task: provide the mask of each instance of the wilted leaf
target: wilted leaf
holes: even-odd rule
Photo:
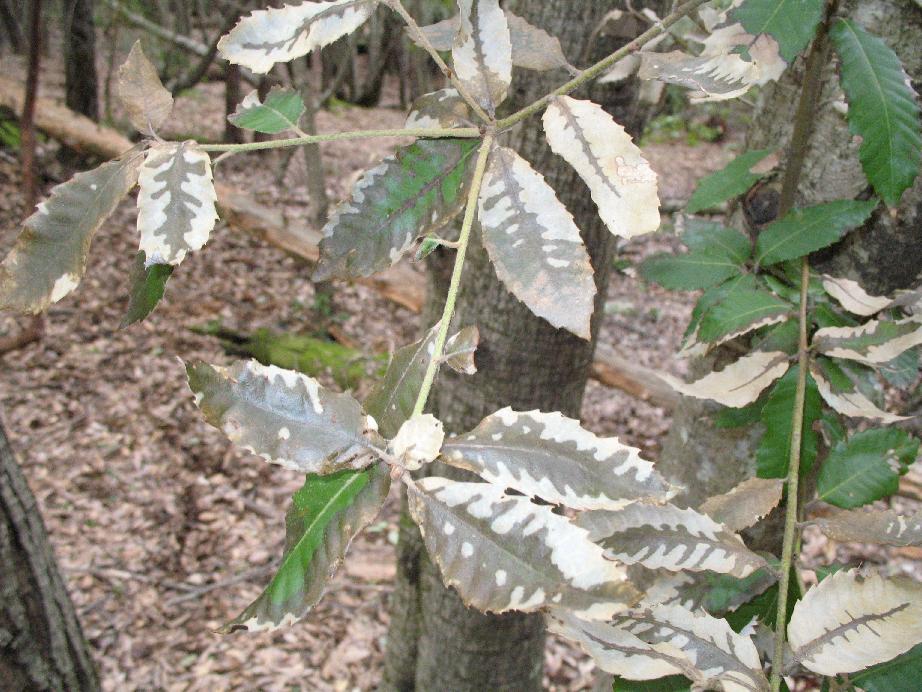
[[[795,406],[798,375],[798,368],[791,368],[774,386],[762,410],[760,419],[765,429],[756,452],[756,470],[759,477],[765,479],[786,478],[789,466],[792,432],[792,412]],[[816,459],[818,448],[818,437],[813,425],[822,414],[822,400],[816,384],[808,374],[806,383],[801,434],[800,463],[800,473],[804,474],[811,469]]]
[[[234,113],[228,116],[228,120],[237,127],[270,134],[297,129],[299,120],[305,111],[305,107],[300,95],[297,91],[275,87],[266,96],[264,100],[260,102],[258,91],[252,91],[239,103]]]
[[[840,58],[840,81],[848,102],[848,119],[851,132],[861,137],[859,155],[865,174],[875,190],[890,207],[896,207],[904,191],[912,185],[919,171],[922,140],[916,95],[898,57],[881,39],[870,34],[855,23],[845,19],[837,19],[830,30],[833,45]]]
[[[577,523],[588,530],[590,538],[604,548],[606,557],[628,564],[640,564],[650,569],[662,568],[672,571],[709,571],[745,577],[766,564],[763,558],[749,550],[736,534],[707,516],[689,508],[681,509],[670,504],[650,504],[642,502],[634,502],[616,511],[605,510],[584,512],[577,518]]]
[[[268,461],[290,469],[307,473],[327,474],[346,469],[362,469],[378,459],[373,447],[382,445],[374,419],[364,414],[359,404],[349,394],[338,394],[321,387],[317,380],[297,372],[260,364],[256,361],[240,361],[228,369],[201,363],[187,365],[189,384],[207,421],[225,433],[234,444]]]
[[[440,323],[436,323],[427,333],[423,339],[401,348],[394,353],[384,377],[376,382],[364,403],[365,408],[378,422],[381,434],[388,438],[394,437],[402,425],[411,415],[431,356]],[[454,359],[458,363],[468,363],[471,331],[469,327],[451,337],[446,344],[445,357]]]
[[[489,482],[501,487],[511,487],[525,494],[575,509],[615,509],[634,499],[667,500],[675,494],[675,490],[655,471],[652,463],[642,459],[637,449],[622,444],[615,438],[602,438],[581,427],[578,421],[564,417],[561,413],[517,412],[507,407],[487,417],[472,432],[449,439],[442,448],[445,463],[476,473]]]
[[[320,244],[320,261],[313,277],[316,281],[334,278],[353,278],[372,275],[393,265],[410,248],[417,237],[433,232],[451,221],[465,204],[469,182],[467,173],[478,144],[474,141],[455,139],[420,140],[409,146],[402,148],[363,175],[353,187],[350,198],[338,207],[324,228],[324,237]]]
[[[446,341],[442,358],[443,362],[453,370],[461,374],[474,375],[477,371],[475,360],[475,355],[479,342],[480,335],[477,326],[470,326],[464,328]]]
[[[497,146],[491,152],[478,203],[483,242],[499,277],[511,292],[533,312],[557,328],[564,328],[585,339],[590,339],[590,323],[596,290],[589,256],[573,218],[541,175],[513,150]]]
[[[471,120],[470,108],[456,90],[452,88],[445,88],[419,97],[412,105],[405,124],[405,128],[430,128],[443,129],[474,126]]]
[[[541,29],[532,25],[524,19],[507,10],[506,15],[511,39],[512,61],[515,66],[531,70],[544,71],[568,66],[569,64],[562,50],[559,40]]]
[[[916,460],[920,442],[898,428],[881,429],[871,429],[855,433],[845,441],[837,443],[831,450],[821,468],[817,482],[818,498],[843,509],[855,508],[896,493],[898,489],[899,477],[907,472],[908,466]]]
[[[856,569],[838,571],[810,589],[796,606],[788,625],[788,637],[796,660],[812,671],[825,675],[834,675],[853,672],[898,656],[922,641],[922,584],[903,578],[886,579],[875,573],[862,580]]]
[[[686,210],[688,214],[694,214],[700,211],[712,208],[727,200],[737,197],[747,191],[769,171],[754,172],[753,168],[773,151],[766,149],[745,152],[737,157],[721,170],[704,177],[698,184],[687,205]]]
[[[629,135],[597,104],[560,95],[551,101],[543,116],[543,125],[551,149],[571,165],[587,185],[604,223],[616,235],[628,238],[658,230],[660,222],[657,177]]]
[[[922,545],[922,514],[902,515],[893,510],[847,510],[838,512],[827,517],[822,517],[808,521],[807,524],[818,526],[826,536],[836,541],[845,542],[876,543],[902,547]]]
[[[699,507],[699,511],[707,515],[731,531],[739,531],[753,525],[778,505],[782,496],[783,482],[775,479],[749,478],[724,494],[710,497]]]
[[[854,382],[833,362],[824,358],[818,358],[811,367],[811,374],[821,396],[832,409],[848,417],[861,417],[879,420],[886,424],[897,422],[908,418],[890,413],[879,408],[858,389]]]
[[[174,267],[168,264],[157,264],[147,265],[145,255],[143,251],[137,254],[129,276],[130,287],[128,308],[120,326],[123,328],[143,320],[152,312],[163,296],[166,284],[173,271]]]
[[[180,264],[189,251],[199,250],[206,243],[218,217],[215,204],[216,198],[209,155],[191,141],[176,144],[168,143],[156,145],[150,149],[140,171],[137,227],[140,234],[140,250],[145,252],[147,264]]]
[[[321,598],[328,583],[342,562],[352,539],[377,515],[387,496],[390,485],[388,469],[382,464],[363,471],[344,471],[326,476],[309,475],[303,487],[296,492],[286,518],[286,545],[283,559],[274,577],[261,595],[238,616],[221,629],[222,634],[243,630],[253,631],[270,630],[293,623],[303,617]]]
[[[922,344],[922,315],[902,320],[872,320],[854,327],[829,327],[818,330],[813,336],[813,346],[817,351],[830,357],[847,359],[870,365],[887,363],[909,349]]]
[[[788,355],[783,352],[764,352],[758,351],[745,356],[726,366],[723,370],[715,371],[692,383],[686,383],[666,373],[660,373],[660,377],[666,381],[673,389],[684,395],[701,399],[710,399],[727,406],[739,408],[751,403],[757,399],[763,390],[788,370]]]
[[[431,414],[419,414],[411,417],[402,424],[397,434],[389,443],[389,452],[400,460],[405,469],[412,471],[417,470],[425,464],[432,462],[439,455],[444,437],[443,423]]]
[[[607,672],[631,679],[648,680],[678,673],[683,674],[704,689],[713,688],[718,683],[729,692],[763,692],[769,689],[756,648],[749,638],[735,633],[725,621],[717,619],[701,611],[694,613],[679,606],[657,606],[618,614],[608,623],[587,622],[569,614],[556,611],[548,623],[551,631],[575,641]]]
[[[872,296],[863,289],[858,282],[844,278],[836,278],[824,274],[822,284],[827,293],[842,305],[845,309],[854,314],[862,316],[870,316],[893,305],[893,300],[885,296]]]
[[[499,6],[498,0],[457,0],[460,13],[459,29],[452,45],[453,67],[459,80],[482,108],[492,116],[505,98],[511,82],[512,62],[512,49],[508,23],[505,14]]]
[[[823,15],[824,5],[823,0],[745,0],[730,12],[731,19],[741,23],[751,35],[768,34],[778,42],[780,55],[787,63],[791,63],[809,44]]]
[[[145,56],[140,41],[136,41],[124,63],[119,67],[117,75],[117,94],[124,107],[131,122],[138,131],[144,134],[151,134],[157,130],[170,115],[173,105],[173,96],[162,84],[156,69]]]
[[[304,2],[300,4],[255,11],[240,20],[234,28],[218,42],[218,49],[223,57],[232,63],[242,65],[259,74],[267,73],[276,63],[287,62],[331,43],[337,39],[354,31],[370,17],[376,8],[378,0],[336,0],[331,2]]]
[[[657,80],[686,87],[693,90],[691,101],[695,103],[726,100],[743,96],[760,78],[760,72],[756,63],[744,60],[739,54],[731,53],[708,56],[692,56],[681,51],[672,51],[668,53],[653,53],[645,52],[638,54],[641,61],[638,71],[638,78],[645,80]]]
[[[76,174],[72,179],[53,188],[50,195],[26,221],[15,244],[0,266],[0,310],[38,313],[70,293],[80,282],[84,274],[90,245],[96,232],[136,182],[141,159],[137,152],[131,152],[121,159],[106,163],[93,170]]]
[[[624,567],[603,558],[601,548],[588,540],[585,530],[576,526],[565,517],[554,513],[549,505],[539,505],[520,495],[506,495],[501,486],[484,483],[461,483],[438,477],[429,477],[418,481],[407,489],[410,512],[419,525],[429,554],[439,567],[445,583],[455,588],[465,603],[480,610],[499,613],[512,610],[530,612],[554,606],[566,607],[592,618],[606,618],[635,602],[640,596],[626,580]]]
[[[759,328],[783,321],[792,315],[794,308],[790,303],[765,290],[759,289],[754,290],[742,288],[731,292],[721,300],[713,304],[702,318],[698,327],[698,339],[707,342],[727,341]]]

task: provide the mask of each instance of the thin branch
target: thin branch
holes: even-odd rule
[[[465,209],[464,217],[458,241],[458,247],[453,270],[439,328],[424,378],[415,403],[413,416],[422,414],[438,368],[447,338],[455,307],[478,200],[486,168],[488,156],[493,143],[493,135],[489,134],[483,140],[480,147]]]
[[[810,356],[808,338],[808,289],[810,276],[809,259],[805,255],[801,260],[799,324],[798,373],[792,417],[792,427],[786,490],[785,522],[782,548],[771,680],[771,692],[779,692],[782,678],[790,573],[799,533],[797,526],[799,514],[799,481],[807,377]],[[794,123],[790,144],[790,152],[785,171],[779,203],[779,217],[783,217],[792,209],[805,161],[807,146],[813,127],[817,104],[822,87],[822,69],[827,59],[829,21],[835,8],[835,1],[828,6],[826,18],[819,28],[805,65],[805,75]]]
[[[402,4],[401,0],[385,0],[386,4],[401,16],[418,44],[422,46],[466,102],[478,116],[486,123],[490,123],[494,120],[483,109],[471,95],[457,77],[454,72],[444,61],[438,51],[434,48],[417,23]]]

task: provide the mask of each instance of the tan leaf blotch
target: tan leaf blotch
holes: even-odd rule
[[[740,408],[757,400],[762,391],[787,371],[789,366],[787,353],[782,352],[754,352],[737,360],[721,370],[713,372],[691,383],[686,383],[671,375],[664,373],[660,375],[675,390],[684,395],[700,399],[709,399],[730,407]]]
[[[491,116],[505,98],[511,81],[512,63],[512,46],[507,19],[497,0],[458,0],[460,15],[459,29],[452,46],[453,64],[457,77],[477,102]]]
[[[148,135],[152,134],[164,123],[171,113],[173,105],[173,96],[162,84],[156,69],[145,56],[140,41],[136,41],[126,60],[120,67],[117,74],[117,92],[131,122],[138,131]]]

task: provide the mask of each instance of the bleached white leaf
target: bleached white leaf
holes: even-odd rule
[[[873,296],[866,292],[858,282],[844,278],[840,278],[824,275],[822,284],[827,293],[840,303],[842,307],[854,314],[862,316],[869,316],[877,313],[893,305],[893,300],[885,296]]]
[[[137,150],[133,150],[118,160],[107,162],[95,169],[76,174],[72,179],[53,188],[48,199],[40,203],[36,211],[26,219],[18,239],[0,266],[0,310],[38,313],[67,295],[78,285],[84,275],[89,251],[94,235],[136,182],[142,159]]]
[[[777,506],[781,499],[784,483],[783,479],[772,478],[766,479],[754,477],[744,481],[725,494],[710,497],[698,509],[731,531],[739,531],[753,525]]]
[[[628,611],[617,615],[608,623],[587,622],[568,614],[556,612],[549,622],[550,630],[576,641],[590,654],[603,670],[628,679],[647,680],[674,674],[683,674],[701,688],[712,688],[719,683],[728,692],[760,692],[770,689],[763,673],[757,649],[749,637],[734,632],[726,621],[712,617],[703,611],[693,612],[679,606],[656,605],[649,608]]]
[[[788,637],[796,660],[813,672],[828,676],[854,672],[898,656],[922,641],[922,584],[906,578],[885,578],[876,573],[861,579],[857,569],[838,571],[810,589],[795,606],[788,627]]]
[[[460,15],[459,29],[452,46],[453,67],[459,80],[482,108],[492,116],[505,98],[511,82],[512,62],[512,46],[507,19],[497,0],[458,0]]]
[[[150,149],[140,171],[137,226],[140,236],[140,250],[145,252],[148,264],[180,264],[189,251],[199,250],[206,243],[218,217],[216,209],[216,195],[209,156],[191,141],[159,144]]]
[[[157,130],[170,115],[173,105],[173,96],[162,84],[156,69],[147,58],[142,50],[140,41],[136,41],[126,60],[119,68],[117,74],[117,92],[131,122],[138,131],[148,135]]]
[[[241,361],[228,368],[199,363],[187,365],[189,385],[206,420],[227,435],[231,442],[271,463],[304,473],[326,474],[347,469],[362,469],[378,459],[377,448],[384,443],[378,435],[375,420],[365,415],[357,401],[347,394],[339,394],[325,389],[314,379],[297,372],[260,364],[256,361]]]
[[[834,540],[844,542],[876,543],[901,547],[912,546],[922,546],[922,514],[902,515],[893,510],[877,510],[856,509],[839,511],[831,515],[810,520],[806,524],[818,526],[825,535]]]
[[[444,437],[443,423],[431,414],[420,414],[412,417],[403,423],[397,434],[390,443],[390,450],[392,454],[401,460],[405,468],[409,470],[418,470],[423,465],[431,462],[439,455]]]
[[[902,320],[871,320],[862,325],[845,327],[828,327],[817,330],[813,338],[813,345],[819,353],[832,357],[854,360],[869,365],[879,365],[889,362],[907,350],[922,344],[922,314]]]
[[[766,564],[763,558],[749,550],[737,535],[709,517],[692,509],[682,509],[670,504],[660,505],[634,501],[621,509],[583,512],[577,519],[577,523],[588,530],[590,538],[604,548],[606,557],[629,564],[640,564],[651,569],[666,569],[672,571],[708,571],[745,577]]]
[[[477,373],[477,369],[475,359],[475,355],[480,339],[479,329],[473,325],[464,328],[447,340],[442,358],[443,362],[453,370],[462,374],[472,375]]]
[[[669,374],[661,373],[660,377],[681,394],[695,398],[713,400],[726,406],[738,408],[748,405],[758,399],[761,392],[788,370],[788,355],[783,352],[765,352],[757,351],[741,358],[719,371],[715,371],[691,383],[686,383]]]
[[[565,417],[560,412],[548,413],[534,411],[519,413],[507,407],[487,417],[472,432],[448,439],[443,448],[443,458],[450,465],[476,473],[489,482],[501,487],[511,487],[525,494],[575,509],[616,509],[635,499],[668,500],[677,492],[655,471],[652,463],[641,458],[638,450],[623,444],[616,438],[602,438],[581,427],[578,421]]]
[[[485,483],[462,483],[439,477],[428,477],[408,487],[409,510],[420,527],[428,551],[440,569],[444,582],[456,589],[465,603],[482,611],[497,612],[515,611],[530,612],[557,606],[568,608],[592,619],[608,617],[639,600],[639,594],[626,580],[624,566],[604,558],[600,547],[588,540],[586,531],[552,510],[549,505],[539,505],[520,495],[506,495],[502,486]]]
[[[259,74],[267,73],[276,63],[287,62],[331,43],[337,39],[354,31],[370,18],[376,7],[378,0],[337,0],[329,2],[304,2],[300,4],[255,11],[240,20],[234,28],[218,42],[218,50],[229,62],[242,65]]]
[[[497,147],[491,152],[478,203],[483,242],[499,277],[511,292],[534,313],[559,328],[564,328],[585,339],[590,338],[590,323],[596,290],[589,256],[573,218],[541,175],[511,148]]]
[[[639,69],[642,60],[638,54],[631,54],[618,61],[613,67],[602,75],[597,81],[599,84],[616,83],[624,80],[633,75]]]
[[[405,124],[405,128],[443,129],[474,126],[471,119],[470,108],[456,90],[452,88],[446,88],[422,96],[413,103]]]
[[[614,234],[626,238],[630,238],[657,230],[660,223],[657,177],[630,136],[600,106],[589,101],[577,100],[567,96],[558,96],[551,101],[543,116],[544,129],[551,149],[566,160],[586,183],[603,221]]]
[[[826,403],[837,412],[849,417],[859,417],[879,420],[883,423],[889,424],[909,419],[906,417],[897,415],[880,409],[852,383],[848,389],[836,388],[816,364],[811,364],[811,373],[820,394]]]

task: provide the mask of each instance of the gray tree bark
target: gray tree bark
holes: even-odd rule
[[[812,258],[813,267],[821,271],[858,280],[869,292],[881,294],[916,285],[922,278],[922,244],[919,240],[919,229],[922,222],[922,177],[905,193],[900,206],[893,215],[881,207],[866,225],[848,235],[844,241]],[[754,443],[759,431],[716,429],[709,420],[710,405],[687,398],[677,407],[658,467],[672,480],[689,489],[684,499],[693,505],[710,495],[724,492],[755,473]],[[834,60],[825,69],[823,93],[798,192],[798,207],[838,199],[860,198],[870,190],[858,159],[858,144],[848,130],[844,116],[831,106],[839,96]],[[852,0],[843,3],[841,12],[883,39],[897,52],[917,91],[922,83],[922,53],[917,49],[922,39],[922,9],[917,4],[895,0]],[[792,104],[796,103],[804,72],[801,60],[776,84],[765,88],[746,141],[748,149],[785,147],[792,130]],[[761,185],[748,196],[746,213],[738,216],[761,216],[760,220],[771,220],[755,209],[771,209],[777,184]],[[712,364],[700,361],[691,368],[700,375]],[[763,536],[764,545],[772,544],[778,536]]]
[[[66,0],[64,11],[65,27],[65,93],[66,105],[71,109],[85,115],[96,122],[99,118],[98,80],[96,66],[94,7],[94,0]]]
[[[87,644],[61,577],[35,500],[19,468],[4,429],[0,423],[0,679],[4,690],[99,690],[99,685]]]
[[[454,692],[493,690],[541,690],[545,636],[542,616],[521,614],[487,615],[465,607],[455,591],[444,587],[437,569],[427,557],[416,528],[404,514],[401,526],[397,583],[391,606],[384,690],[450,690]],[[458,326],[476,324],[482,337],[476,356],[479,373],[471,377],[443,371],[430,399],[430,407],[452,432],[471,428],[487,415],[506,405],[522,410],[560,411],[577,419],[595,344],[551,327],[511,295],[497,277],[475,234],[468,256],[455,320]],[[514,147],[541,172],[576,219],[590,252],[598,291],[592,334],[596,334],[616,243],[602,223],[583,183],[570,167],[548,150],[540,124],[533,120],[506,136],[504,144]],[[604,15],[621,4],[614,1],[520,0],[506,7],[558,37],[570,61],[592,60],[609,53],[631,37],[602,37],[586,56],[586,40]],[[636,88],[604,86],[577,95],[603,104],[618,121],[636,132],[642,112],[635,106]],[[547,93],[564,80],[561,72],[519,74],[511,90],[509,109],[518,109]],[[433,317],[441,308],[453,256],[435,258],[431,271],[429,313]]]

